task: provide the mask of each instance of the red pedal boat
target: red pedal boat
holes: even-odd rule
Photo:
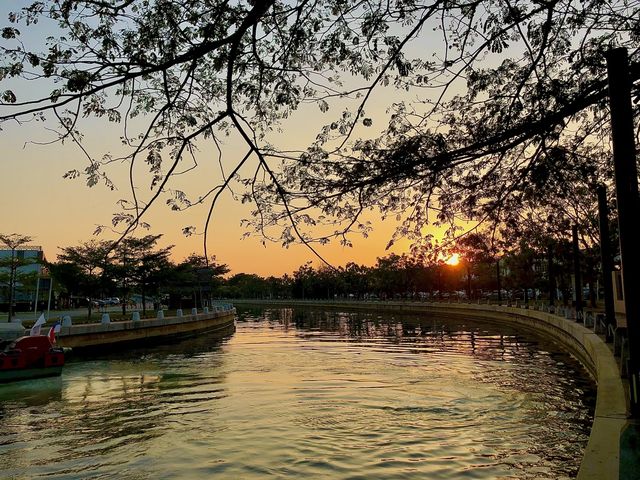
[[[0,383],[36,378],[60,375],[65,361],[63,349],[52,344],[49,335],[34,335],[21,337],[10,343],[0,353]]]

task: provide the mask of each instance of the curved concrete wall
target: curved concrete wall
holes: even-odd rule
[[[609,346],[594,332],[575,322],[544,312],[508,307],[481,305],[440,305],[428,306],[428,310],[508,322],[550,337],[562,344],[591,372],[597,383],[597,398],[592,429],[577,478],[581,480],[619,479],[620,445],[620,435],[627,422],[627,404],[625,390],[617,363]]]
[[[247,301],[246,304],[259,304],[319,306],[349,310],[383,310],[410,313],[434,313],[442,315],[462,315],[487,321],[508,323],[549,337],[561,344],[581,362],[593,376],[597,383],[597,400],[591,432],[578,475],[578,480],[606,480],[619,478],[620,446],[620,435],[627,422],[627,402],[626,393],[615,358],[609,346],[594,332],[575,322],[546,312],[504,306],[451,303],[357,302],[314,302],[310,301],[296,302],[289,301],[275,302]],[[236,305],[244,303],[236,301]]]
[[[225,328],[234,324],[235,309],[230,310],[198,314],[179,317],[167,317],[134,321],[123,321],[104,323],[80,324],[61,328],[57,338],[59,346],[79,349],[98,346],[112,346],[121,343],[143,342],[153,339],[157,339]]]

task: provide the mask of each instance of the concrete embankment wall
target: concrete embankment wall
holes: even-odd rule
[[[73,325],[66,327],[62,327],[58,335],[58,342],[60,346],[76,349],[103,346],[114,346],[118,344],[153,341],[159,341],[173,337],[186,336],[200,332],[226,329],[234,324],[235,309],[220,311],[175,317],[171,317],[102,323]]]
[[[279,302],[247,301],[246,304],[303,306],[313,306],[343,309],[347,311],[361,310],[462,316],[513,325],[548,337],[556,341],[577,358],[593,376],[597,383],[597,398],[593,425],[578,476],[579,480],[611,480],[619,478],[620,449],[620,435],[627,422],[627,402],[626,393],[615,358],[609,346],[593,331],[573,321],[545,312],[504,306],[488,305],[429,303],[379,302]],[[237,300],[236,306],[246,303]]]

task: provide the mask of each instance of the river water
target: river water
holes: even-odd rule
[[[595,402],[595,385],[580,365],[551,342],[496,326],[443,318],[344,313],[313,310],[278,309],[240,312],[236,332],[221,341],[206,335],[168,346],[134,350],[97,358],[69,360],[61,378],[36,380],[0,386],[0,479],[202,479],[316,478],[339,479],[558,479],[575,477],[587,441]]]

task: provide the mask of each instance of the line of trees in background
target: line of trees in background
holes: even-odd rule
[[[571,302],[573,286],[573,257],[570,241],[549,243],[546,249],[536,249],[523,241],[512,252],[495,253],[486,247],[481,236],[472,234],[460,240],[454,250],[459,256],[458,264],[451,264],[443,259],[427,263],[413,256],[392,254],[379,258],[373,267],[348,262],[344,267],[332,268],[326,266],[314,267],[309,263],[301,266],[291,275],[263,277],[253,274],[242,273],[231,276],[220,284],[217,293],[225,298],[283,299],[417,300],[458,298],[503,300],[520,298],[526,301],[535,298],[549,300],[552,290],[554,299],[566,303]],[[601,284],[601,273],[599,267],[599,248],[582,249],[580,256],[582,277],[589,290],[590,301],[594,304],[598,292],[596,286]],[[553,273],[549,275],[550,260]]]
[[[161,304],[171,308],[207,307],[216,299],[267,299],[416,300],[457,298],[503,300],[520,298],[526,301],[532,298],[557,299],[567,304],[572,297],[572,275],[574,271],[572,246],[570,240],[521,241],[512,248],[500,250],[490,238],[480,233],[473,233],[460,238],[450,251],[460,260],[456,263],[440,258],[390,254],[379,258],[374,266],[359,265],[351,262],[342,267],[314,266],[309,262],[301,266],[290,275],[262,277],[252,273],[240,273],[224,278],[230,271],[228,265],[194,254],[177,263],[170,259],[173,246],[161,247],[157,244],[163,235],[125,238],[114,248],[111,242],[94,240],[75,246],[61,248],[56,262],[44,262],[54,282],[56,307],[61,308],[87,307],[89,318],[93,309],[104,304],[105,299],[116,299],[124,316],[130,308],[141,309],[145,315],[147,308],[158,308]],[[581,274],[593,304],[601,281],[599,263],[599,247],[593,246],[580,249]],[[32,288],[31,283],[21,282],[21,288]]]
[[[89,318],[93,308],[104,304],[104,299],[117,297],[117,304],[121,305],[124,316],[130,307],[141,308],[144,315],[151,302],[156,309],[161,303],[173,308],[203,307],[210,304],[214,295],[214,291],[222,281],[222,276],[230,271],[226,265],[217,263],[214,256],[208,261],[202,256],[193,254],[178,263],[172,262],[170,256],[173,246],[159,247],[158,242],[163,235],[149,235],[139,238],[132,237],[122,240],[114,249],[111,241],[89,241],[76,246],[62,248],[57,261],[47,264],[59,292],[58,307],[70,307],[87,306]]]
[[[146,162],[150,194],[139,197],[141,176],[130,177],[130,199],[120,202],[111,224],[131,234],[152,205],[163,201],[177,212],[210,201],[203,236],[205,253],[209,220],[224,189],[252,207],[252,215],[242,223],[265,240],[285,244],[337,241],[346,246],[372,228],[365,215],[397,219],[399,226],[389,244],[401,239],[412,243],[416,260],[385,256],[374,267],[347,266],[335,270],[302,266],[290,277],[264,279],[242,273],[213,285],[208,293],[231,298],[243,296],[288,296],[298,298],[374,295],[389,298],[450,289],[477,296],[493,277],[496,291],[516,284],[526,292],[544,284],[544,258],[556,258],[558,288],[568,290],[569,248],[563,239],[575,223],[585,238],[595,226],[596,188],[614,186],[611,160],[607,60],[613,46],[628,48],[630,87],[634,99],[640,92],[640,42],[637,8],[634,2],[510,1],[433,2],[267,1],[260,2],[186,1],[133,0],[110,2],[91,0],[40,0],[18,5],[3,26],[0,47],[7,60],[0,70],[2,108],[0,123],[34,125],[33,118],[59,141],[78,147],[90,165],[70,169],[64,176],[113,188],[108,166],[124,162],[133,171]],[[204,282],[157,280],[129,257],[111,254],[104,266],[82,271],[101,284],[84,290],[87,297],[142,291],[146,296],[191,289],[194,298]],[[458,237],[458,221],[484,224],[509,246],[501,249],[461,244],[463,263],[458,269],[441,266],[439,248]],[[172,177],[211,164],[199,160],[203,142],[212,142],[221,169],[211,179],[208,192],[172,190]],[[306,106],[316,104],[323,119],[312,142],[274,142],[271,132],[311,118]],[[91,137],[95,119],[122,126],[120,138],[137,139],[124,144],[113,136],[115,152],[92,153],[81,141],[83,131]],[[585,283],[592,283],[596,271],[591,241],[583,246]],[[385,115],[370,108],[373,96],[389,101]],[[428,231],[431,225],[446,228],[445,241],[439,244]],[[244,143],[247,154],[242,156],[225,141],[228,135]],[[504,284],[491,271],[498,258],[503,259]],[[433,257],[425,261],[420,255],[429,248]],[[534,237],[545,235],[557,238],[553,243]],[[194,226],[184,226],[185,234],[198,232]],[[194,166],[182,168],[191,154]],[[637,121],[640,109],[634,106],[632,116]]]

